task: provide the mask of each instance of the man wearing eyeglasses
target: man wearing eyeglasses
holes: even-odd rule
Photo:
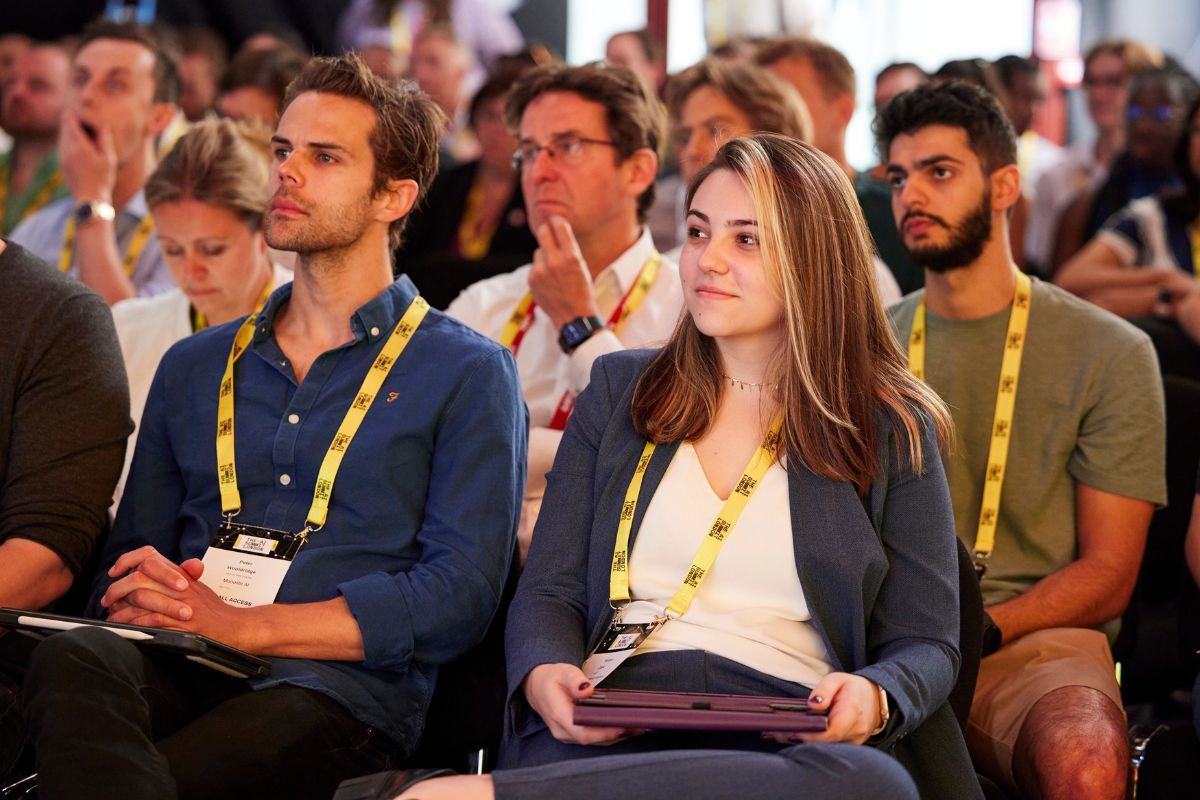
[[[519,138],[514,162],[520,174],[530,227],[540,245],[530,265],[470,286],[448,307],[449,314],[513,349],[531,421],[528,480],[519,536],[522,555],[527,551],[544,484],[576,396],[587,386],[593,361],[600,355],[626,348],[660,345],[669,335],[683,306],[676,265],[657,254],[644,221],[653,201],[655,179],[666,128],[665,111],[636,76],[625,68],[593,63],[582,67],[548,66],[530,72],[514,85],[506,105],[506,122]]]

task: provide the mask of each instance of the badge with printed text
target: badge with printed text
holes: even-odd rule
[[[204,571],[200,581],[210,588],[227,604],[242,607],[249,607],[273,603],[295,555],[306,540],[298,534],[236,523],[225,520],[221,524],[203,559]]]
[[[660,617],[648,622],[640,623],[624,623],[617,621],[612,622],[596,648],[583,664],[582,669],[593,686],[597,686],[621,664],[634,654],[645,640],[667,621],[665,617]]]

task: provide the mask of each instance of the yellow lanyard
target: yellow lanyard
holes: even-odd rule
[[[321,463],[311,504],[302,537],[321,528],[325,523],[335,478],[345,453],[392,367],[404,350],[429,309],[427,302],[418,295],[411,303],[395,327],[386,344],[371,366],[329,447]],[[219,391],[216,447],[219,486],[223,513],[230,518],[241,510],[241,500],[236,478],[234,431],[234,365],[249,344],[254,332],[257,313],[248,317],[235,336]]]
[[[61,170],[55,170],[45,182],[42,187],[24,209],[20,213],[17,221],[20,222],[45,206],[62,183],[63,179]],[[0,221],[7,218],[9,191],[11,176],[10,165],[6,164],[0,169]]]
[[[476,181],[469,190],[462,218],[457,231],[457,249],[460,256],[466,260],[481,260],[487,253],[494,235],[498,227],[499,219],[486,220],[482,217],[484,193],[482,184]]]
[[[643,265],[633,285],[617,305],[608,322],[608,326],[618,333],[622,324],[641,305],[654,282],[661,265],[661,255],[654,251]],[[532,323],[533,315],[536,306],[531,293],[526,293],[516,307],[502,331],[498,341],[516,355],[525,334]]]
[[[151,214],[147,213],[142,219],[135,230],[123,261],[123,266],[126,277],[132,277],[134,268],[154,228],[154,222]],[[74,218],[68,217],[65,228],[63,249],[59,261],[59,270],[65,273],[69,271],[73,261],[76,226]]]
[[[1193,272],[1197,279],[1200,279],[1200,219],[1191,226],[1191,237],[1192,259]]]
[[[190,308],[191,325],[194,333],[198,332],[208,327],[208,323],[205,315],[193,307]],[[264,290],[253,310],[251,315],[257,315],[262,309],[273,290],[273,280],[269,276],[264,289]]]
[[[775,417],[762,443],[752,457],[733,491],[723,505],[691,564],[683,582],[667,606],[667,616],[677,618],[684,614],[693,600],[703,579],[714,563],[725,540],[736,523],[753,493],[775,459],[783,421],[781,413]],[[619,519],[616,542],[610,575],[610,603],[615,608],[630,601],[628,566],[628,550],[633,518],[645,473],[655,448],[653,442],[647,442],[644,448],[628,488]]]
[[[983,495],[974,549],[976,568],[982,576],[986,560],[994,549],[995,533],[1012,429],[1018,381],[1031,304],[1031,280],[1025,273],[1017,272],[1017,284],[1007,329],[989,448]],[[926,322],[925,303],[923,297],[914,316],[908,351],[910,372],[924,381],[925,368]]]

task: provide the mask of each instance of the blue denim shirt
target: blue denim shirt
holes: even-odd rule
[[[439,664],[454,658],[481,639],[499,601],[513,549],[525,477],[528,418],[510,351],[431,309],[387,378],[347,452],[334,485],[327,522],[298,553],[278,593],[278,603],[306,603],[344,597],[361,630],[366,654],[362,663],[272,658],[273,675],[255,683],[256,689],[287,682],[331,695],[363,722],[383,730],[408,751],[419,737]],[[288,283],[268,299],[249,348],[235,366],[236,467],[242,501],[239,522],[291,531],[303,529],[320,462],[369,368],[417,291],[403,276],[352,316],[353,341],[319,356],[300,385],[273,335],[274,317],[293,289]],[[214,453],[218,389],[239,321],[206,330],[177,343],[164,357],[150,391],[127,486],[102,563],[105,572],[119,555],[148,543],[176,562],[203,555],[222,517]],[[111,580],[102,571],[92,596],[92,613]]]

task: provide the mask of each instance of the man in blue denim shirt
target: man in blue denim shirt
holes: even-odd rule
[[[213,563],[201,563],[225,512],[218,479],[218,396],[239,322],[217,327],[178,343],[164,359],[150,393],[129,481],[92,602],[112,620],[193,631],[271,659],[272,676],[247,683],[189,664],[156,659],[104,630],[73,631],[46,639],[31,661],[27,710],[34,733],[42,798],[83,796],[102,784],[122,798],[330,796],[340,779],[385,768],[390,756],[411,752],[419,736],[439,665],[480,640],[498,604],[513,548],[524,475],[527,418],[512,357],[506,349],[431,309],[393,362],[348,447],[330,495],[329,516],[296,554],[273,603],[246,608],[225,603],[200,577]],[[380,370],[381,354],[417,294],[408,278],[392,279],[390,255],[407,214],[434,174],[441,116],[424,94],[380,82],[355,58],[314,59],[289,89],[274,141],[273,198],[264,225],[269,244],[300,254],[295,282],[274,292],[254,324],[234,372],[238,523],[291,532],[310,528],[318,471],[351,406],[360,404],[366,374]]]

